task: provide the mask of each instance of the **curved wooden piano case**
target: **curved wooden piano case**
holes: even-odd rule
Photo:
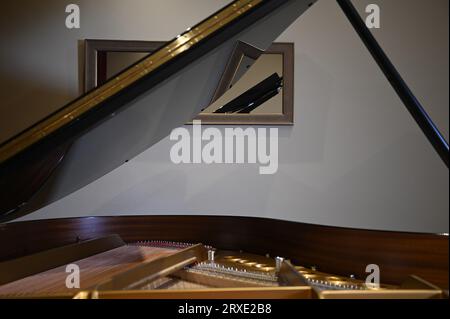
[[[309,267],[315,266],[322,271],[347,276],[352,274],[361,279],[366,277],[365,269],[368,264],[377,264],[380,268],[382,282],[388,284],[400,284],[408,275],[416,275],[444,289],[448,289],[449,255],[448,236],[442,235],[362,230],[312,225],[264,218],[213,216],[125,216],[121,217],[92,217],[19,222],[0,225],[0,262],[69,244],[112,234],[118,234],[126,242],[132,242],[150,240],[162,240],[208,244],[221,249],[245,251],[258,254],[266,254],[288,258],[297,264]]]

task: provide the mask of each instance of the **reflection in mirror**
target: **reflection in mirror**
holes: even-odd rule
[[[287,125],[293,125],[293,100],[294,48],[292,43],[274,43],[269,49],[264,52],[245,43],[239,42],[236,47],[224,72],[211,104],[202,111],[196,119],[201,120],[203,124]]]
[[[272,78],[276,89],[278,89],[278,79],[283,78],[283,58],[282,54],[263,54],[249,69],[236,84],[230,86],[229,90],[226,92],[210,106],[201,113],[202,114],[215,113],[216,112],[232,101],[253,88],[262,84],[267,81],[269,81],[268,85],[272,85],[271,81]],[[281,94],[277,94],[249,112],[251,114],[282,114],[283,110],[282,87],[279,92]]]
[[[240,80],[243,75],[247,72],[259,57],[259,54],[258,57],[254,58],[247,56],[243,56],[233,78],[229,86],[229,88],[230,88],[237,83],[236,82]]]
[[[217,87],[211,102],[215,101],[219,98],[228,90],[239,81],[244,74],[248,71],[255,62],[264,52],[264,51],[257,48],[239,40],[236,44],[222,75],[222,77]]]

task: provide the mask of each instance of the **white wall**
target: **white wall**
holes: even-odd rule
[[[280,128],[280,165],[278,173],[272,176],[260,176],[255,165],[173,165],[168,154],[172,144],[167,138],[128,163],[86,187],[23,219],[122,214],[207,214],[261,216],[320,224],[363,228],[431,232],[448,232],[449,187],[448,172],[419,130],[374,63],[334,1],[320,0],[280,37],[279,41],[295,42],[295,127]],[[20,113],[28,112],[36,116],[44,114],[77,94],[78,89],[77,40],[85,38],[142,39],[156,40],[167,39],[224,5],[226,1],[195,0],[183,1],[78,1],[84,13],[81,31],[64,31],[60,14],[64,9],[63,1],[48,1],[49,7],[44,10],[36,4],[33,12],[35,18],[26,22],[23,17],[30,15],[14,5],[12,17],[20,18],[22,28],[5,30],[8,47],[1,51],[0,83],[6,83],[2,90],[2,134],[7,135],[15,129],[3,129],[3,119],[15,110],[20,110],[12,122],[24,127],[31,119],[23,119]],[[382,11],[382,29],[373,32],[419,99],[448,138],[448,1],[432,0],[425,5],[421,0],[354,0],[360,10],[368,3],[379,3]],[[49,15],[39,20],[40,14]]]

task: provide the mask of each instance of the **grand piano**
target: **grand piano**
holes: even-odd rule
[[[150,147],[169,134],[171,130],[193,119],[211,99],[229,56],[238,41],[243,41],[263,50],[268,48],[278,35],[313,4],[315,0],[239,0],[233,2],[165,44],[157,50],[97,87],[0,145],[0,298],[73,298],[84,299],[145,298],[153,299],[166,298],[282,299],[383,298],[448,298],[448,235],[366,230],[314,225],[266,218],[231,216],[161,216],[155,215],[70,218],[30,221],[15,221],[72,193],[125,163]],[[404,103],[435,149],[448,167],[448,146],[438,131],[364,25],[349,1],[339,0],[339,4]],[[164,99],[164,89],[175,85],[183,99]],[[79,268],[81,281],[68,282],[70,264]],[[164,112],[164,126],[151,121],[152,114]],[[382,270],[381,282],[366,280],[378,268]],[[239,100],[255,99],[256,90],[249,95],[242,95]],[[140,117],[149,119],[143,126]]]

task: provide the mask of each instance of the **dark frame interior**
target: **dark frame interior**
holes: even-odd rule
[[[86,92],[106,82],[107,52],[135,52],[152,53],[168,42],[164,41],[139,41],[117,40],[103,40],[85,39],[85,83],[84,88]]]
[[[228,88],[233,79],[237,69],[243,56],[249,57],[255,61],[261,54],[283,54],[283,110],[282,114],[200,114],[194,120],[201,120],[202,124],[213,125],[294,125],[294,43],[275,43],[265,51],[259,49],[242,42],[238,42],[231,56],[212,99],[211,103],[218,99]],[[107,52],[143,52],[150,53],[155,51],[167,42],[161,41],[138,41],[116,40],[98,40],[86,39],[85,44],[85,91],[91,90],[98,85],[106,82],[107,66]]]

